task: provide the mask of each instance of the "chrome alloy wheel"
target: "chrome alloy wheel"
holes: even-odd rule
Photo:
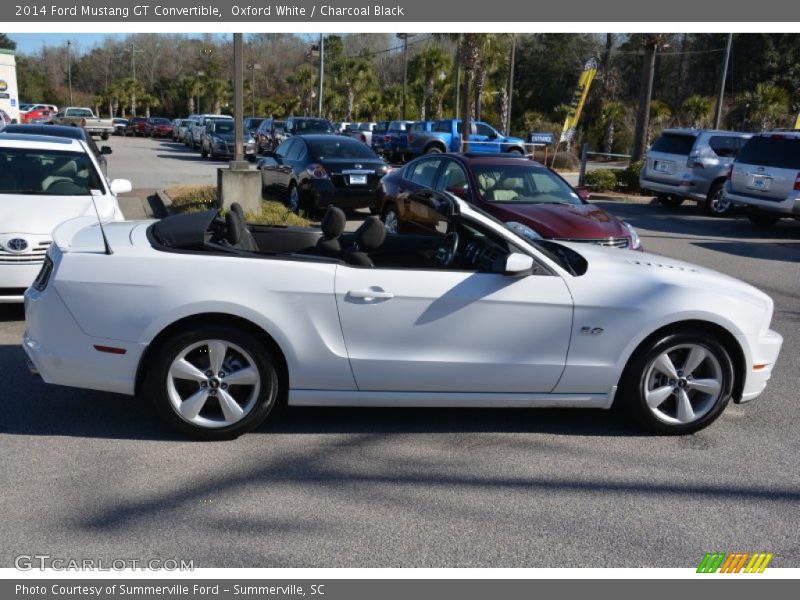
[[[723,215],[730,211],[731,207],[731,201],[724,198],[724,191],[722,187],[717,187],[712,195],[710,199],[710,204],[711,212],[716,215]]]
[[[654,416],[661,421],[670,424],[687,424],[696,421],[706,415],[717,403],[723,390],[723,371],[719,361],[709,349],[700,344],[691,343],[673,346],[660,354],[648,365],[644,381],[644,396],[646,404]]]
[[[292,186],[290,192],[289,205],[289,209],[293,212],[297,214],[299,210],[300,200],[298,188],[296,186]]]
[[[198,427],[213,429],[227,427],[240,421],[250,413],[256,405],[261,386],[260,374],[253,357],[239,346],[223,340],[213,339],[194,343],[179,352],[169,368],[167,380],[167,394],[172,408],[180,418]]]
[[[384,222],[387,233],[394,234],[398,232],[399,217],[395,209],[390,207],[384,214]]]

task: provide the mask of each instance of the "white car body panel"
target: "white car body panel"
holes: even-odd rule
[[[79,152],[88,156],[103,184],[103,189],[93,196],[54,196],[0,193],[0,288],[12,289],[27,288],[34,279],[41,266],[46,248],[50,245],[53,229],[62,222],[79,216],[88,215],[97,220],[95,205],[100,218],[105,221],[124,220],[115,195],[111,192],[111,188],[93,154],[83,141],[60,138],[58,143],[44,136],[16,135],[0,136],[0,148],[16,148]],[[28,245],[25,252],[9,252],[7,243],[13,239],[24,239]],[[18,303],[23,301],[22,294],[0,294],[0,303]]]
[[[680,321],[697,320],[723,327],[740,343],[745,362],[742,402],[756,397],[766,385],[781,346],[781,336],[769,330],[773,300],[750,285],[709,270],[658,256],[582,244],[565,244],[587,258],[589,268],[583,276],[572,276],[536,247],[459,201],[461,215],[501,234],[551,270],[552,274],[517,277],[470,272],[363,269],[325,261],[246,257],[156,250],[147,239],[148,222],[108,224],[105,230],[114,255],[103,254],[98,226],[80,218],[59,226],[51,253],[56,270],[43,292],[30,288],[26,295],[27,329],[23,346],[45,382],[134,394],[140,357],[162,331],[180,319],[212,313],[245,319],[271,336],[284,354],[289,372],[289,403],[307,405],[396,406],[611,406],[625,364],[641,341],[663,326]],[[93,351],[95,344],[126,349],[124,356]],[[349,291],[393,293],[385,299],[365,293],[348,299]]]

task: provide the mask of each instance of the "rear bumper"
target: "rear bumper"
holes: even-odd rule
[[[330,189],[314,189],[312,192],[312,202],[315,207],[322,209],[332,205],[342,208],[349,209],[364,208],[374,206],[376,199],[376,190],[372,189],[359,190],[347,189],[339,189],[331,187]]]
[[[671,195],[693,200],[700,202],[705,201],[707,192],[698,189],[690,179],[685,180],[682,184],[678,184],[666,183],[662,181],[656,181],[643,176],[640,179],[640,187],[644,190],[648,190],[658,194],[664,194]]]
[[[783,339],[781,335],[771,330],[767,330],[756,336],[749,337],[739,340],[745,345],[749,346],[752,354],[751,358],[747,362],[745,380],[741,399],[737,401],[743,403],[748,402],[758,397],[764,390],[771,376],[782,346]]]
[[[46,383],[132,395],[135,388],[135,376],[139,361],[146,346],[142,344],[87,336],[80,328],[53,287],[48,287],[42,293],[30,288],[25,295],[25,308],[27,327],[23,337],[23,347],[30,362],[29,369],[39,374]],[[108,346],[125,349],[125,354],[111,354],[98,351],[95,346]]]
[[[725,198],[739,204],[757,208],[767,212],[778,213],[789,216],[800,216],[800,194],[796,191],[791,194],[785,199],[781,201],[770,200],[764,197],[734,193],[730,190],[730,183],[726,183],[724,190],[724,194]]]

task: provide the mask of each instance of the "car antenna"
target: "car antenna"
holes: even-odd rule
[[[103,224],[101,219],[99,213],[95,200],[95,197],[100,193],[96,190],[91,190],[91,194],[93,207],[98,220],[98,221],[106,255],[112,255],[113,253],[104,230]]]

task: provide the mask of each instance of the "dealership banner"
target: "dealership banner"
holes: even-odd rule
[[[141,600],[164,600],[174,598],[189,600],[235,600],[239,598],[250,600],[273,598],[277,600],[293,600],[301,598],[320,600],[439,600],[447,598],[462,600],[484,600],[495,597],[521,599],[553,598],[580,599],[612,597],[619,598],[647,598],[651,600],[672,600],[676,598],[724,597],[728,600],[734,600],[757,597],[780,598],[795,597],[796,588],[792,579],[771,579],[742,577],[712,580],[705,576],[697,576],[702,582],[689,579],[648,580],[644,579],[613,580],[605,579],[563,580],[541,579],[526,580],[522,579],[463,580],[455,579],[396,579],[392,580],[368,579],[299,579],[294,581],[261,579],[244,580],[240,579],[198,580],[172,579],[104,579],[82,580],[73,578],[9,580],[0,581],[0,597],[7,599],[13,598],[75,600],[90,598],[109,600],[132,597]]]
[[[590,58],[585,64],[570,104],[561,133],[560,143],[568,143],[572,141],[580,116],[585,105],[589,90],[597,72],[598,64],[596,58]]]
[[[320,23],[375,22],[428,22],[432,23],[475,22],[589,22],[667,22],[684,21],[717,23],[721,21],[732,22],[777,21],[783,24],[800,20],[800,3],[788,3],[783,0],[760,0],[756,11],[752,3],[741,0],[727,0],[723,7],[718,2],[698,3],[692,0],[672,0],[665,8],[638,0],[611,0],[604,2],[577,0],[567,3],[535,2],[521,3],[516,0],[494,0],[489,4],[482,0],[462,0],[456,3],[442,1],[434,3],[427,0],[372,1],[360,0],[335,0],[327,2],[308,0],[281,2],[258,1],[252,2],[236,2],[229,0],[173,0],[148,4],[146,0],[14,0],[0,3],[0,20],[8,30],[8,24],[27,22],[217,22],[312,22]]]

